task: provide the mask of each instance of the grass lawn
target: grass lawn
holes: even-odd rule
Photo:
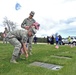
[[[11,58],[14,47],[12,45],[8,44],[4,44],[0,43],[0,75],[76,75],[76,47],[71,48],[71,47],[66,45],[64,46],[60,46],[60,47],[59,49],[55,49],[55,46],[54,45],[42,44],[33,44],[33,55],[28,57],[27,59],[19,59],[18,62],[19,62],[18,64],[14,64],[9,62]],[[34,63],[32,62],[43,62],[53,64],[59,65],[64,67],[63,68],[57,71],[56,71],[49,69],[36,66],[29,66],[30,63]],[[72,59],[61,58],[57,58],[52,56],[68,57]],[[23,55],[21,55],[21,58],[25,58],[25,56]]]

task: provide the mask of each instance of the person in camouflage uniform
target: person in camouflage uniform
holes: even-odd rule
[[[36,22],[33,18],[33,17],[35,13],[34,11],[31,11],[28,18],[25,18],[22,23],[21,26],[23,28],[26,30],[30,30],[28,29],[30,28],[32,24]],[[28,38],[28,42],[29,42],[28,46],[29,54],[32,55],[31,50],[32,52],[32,46],[33,36],[29,37]]]
[[[35,28],[32,27],[32,28],[27,31],[28,30],[18,30],[9,32],[6,37],[8,39],[9,43],[13,45],[14,47],[14,49],[11,60],[10,61],[10,62],[17,63],[16,61],[18,58],[19,56],[20,58],[21,53],[21,49],[22,47],[26,57],[28,57],[28,54],[26,46],[27,41],[28,37],[29,37],[33,36],[36,32]]]

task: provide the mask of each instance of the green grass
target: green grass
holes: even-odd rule
[[[42,44],[33,44],[33,55],[28,57],[27,59],[19,59],[18,62],[19,62],[18,64],[14,64],[9,62],[11,58],[14,47],[12,45],[8,44],[4,44],[0,43],[0,75],[76,75],[76,47],[71,48],[68,46],[60,46],[60,47],[59,49],[55,49],[55,46],[54,45]],[[29,66],[30,63],[35,62],[37,61],[44,62],[46,63],[55,64],[63,66],[63,68],[57,71],[56,71],[49,69],[36,66]],[[72,59],[68,59],[60,58],[52,57],[53,55],[55,56],[59,56],[64,57],[62,56],[66,57],[70,57]],[[23,55],[21,55],[21,58],[25,58],[25,56]]]

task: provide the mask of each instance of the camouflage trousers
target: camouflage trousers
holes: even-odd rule
[[[31,52],[32,51],[32,47],[33,35],[32,37],[28,37],[28,52]]]
[[[14,48],[12,56],[19,57],[21,46],[22,48],[22,45],[18,39],[16,38],[10,38],[12,39],[8,39],[9,43],[14,46]]]
[[[2,42],[7,44],[7,40],[4,36],[3,40],[4,41]]]

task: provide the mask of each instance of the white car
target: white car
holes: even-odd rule
[[[72,44],[76,44],[76,37],[71,37],[72,41]]]
[[[65,45],[63,44],[68,44],[69,43],[68,38],[64,38],[63,40],[62,38],[62,44]],[[71,42],[72,44],[76,44],[76,37],[71,37]]]
[[[67,38],[63,38],[65,39],[62,39],[62,44],[64,45],[69,43],[69,42]]]

